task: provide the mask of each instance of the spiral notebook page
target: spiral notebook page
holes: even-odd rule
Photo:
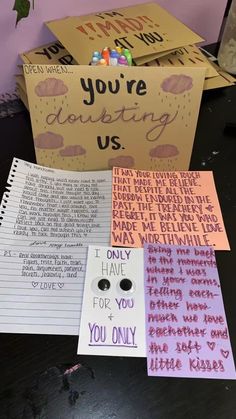
[[[111,171],[87,172],[71,172],[43,167],[14,158],[0,209],[0,332],[25,333],[60,334],[77,335],[79,328],[87,252],[88,244],[108,245],[110,234],[111,190]]]

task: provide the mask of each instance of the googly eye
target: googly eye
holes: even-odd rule
[[[103,278],[99,280],[98,283],[98,287],[101,291],[105,291],[109,290],[110,286],[110,281],[108,279],[104,278]]]
[[[94,279],[91,284],[92,291],[96,294],[100,295],[104,295],[104,293],[106,293],[110,290],[111,286],[111,285],[110,281],[106,278],[102,277],[98,277]]]
[[[121,294],[132,294],[135,290],[135,283],[131,280],[127,278],[124,278],[120,280],[117,285],[117,291]]]

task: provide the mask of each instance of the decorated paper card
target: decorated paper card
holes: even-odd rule
[[[76,62],[71,55],[59,41],[55,41],[38,47],[20,54],[21,60],[22,58],[23,63],[28,64],[61,64],[63,65],[76,64]]]
[[[146,64],[148,66],[165,66],[169,67],[171,66],[184,68],[189,66],[198,67],[202,67],[206,68],[206,72],[205,77],[215,77],[219,75],[217,71],[202,52],[194,45],[190,45],[177,49],[169,54],[151,61]]]
[[[218,250],[229,250],[229,246],[216,191],[212,172],[206,171],[154,172],[120,168],[113,168],[112,214],[111,245],[118,246],[141,247],[146,243],[169,244],[195,246],[212,246]],[[157,156],[163,153],[163,148],[160,144],[153,149],[152,155]],[[154,157],[152,165],[156,165]]]
[[[125,67],[71,66],[24,65],[24,69],[37,162],[50,167],[72,170],[92,170],[112,168],[113,166],[132,167],[151,170],[152,165],[160,170],[187,170],[189,166],[203,86],[205,70],[197,68],[179,68]],[[156,147],[162,151],[155,154]]]
[[[146,322],[147,360],[148,375],[155,376],[165,376],[199,378],[230,379],[236,379],[235,369],[220,284],[214,252],[213,248],[206,246],[175,246],[146,244],[144,248],[145,262],[144,261]]]
[[[142,357],[146,357],[144,294],[143,267],[143,249],[117,248],[94,246],[89,246],[82,309],[78,348],[78,354],[85,354]]]
[[[47,23],[48,27],[66,48],[79,64],[89,64],[93,50],[99,50],[105,46],[119,46],[130,49],[131,53],[134,58],[141,57],[152,54],[162,55],[164,51],[178,48],[185,45],[201,42],[203,39],[188,28],[165,10],[155,3],[147,3],[108,11],[100,13],[83,16],[71,17],[67,17],[63,19],[51,21]]]
[[[18,159],[14,159],[0,207],[0,333],[33,333],[78,335],[86,264],[87,248],[90,243],[101,245],[109,245],[110,229],[112,171],[75,172],[52,169],[40,166]]]

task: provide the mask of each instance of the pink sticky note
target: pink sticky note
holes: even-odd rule
[[[145,304],[146,313],[147,370],[149,376],[162,376],[225,379],[236,379],[235,369],[219,279],[214,252],[213,248],[207,246],[195,247],[145,244],[144,249]]]
[[[212,246],[218,250],[230,250],[225,230],[212,172],[208,171],[183,171],[161,172],[127,169],[116,167],[113,170],[112,213],[111,244],[115,246],[141,247],[146,243],[195,246]]]

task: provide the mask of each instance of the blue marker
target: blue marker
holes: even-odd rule
[[[93,53],[93,57],[97,57],[99,59],[103,58],[102,57],[101,53],[98,51],[94,51]]]
[[[119,57],[120,57],[119,53],[115,50],[113,50],[115,49],[111,50],[109,61],[109,65],[113,66],[117,66]]]
[[[93,56],[92,59],[91,63],[89,64],[92,65],[97,65],[100,60],[99,59],[97,56]]]

